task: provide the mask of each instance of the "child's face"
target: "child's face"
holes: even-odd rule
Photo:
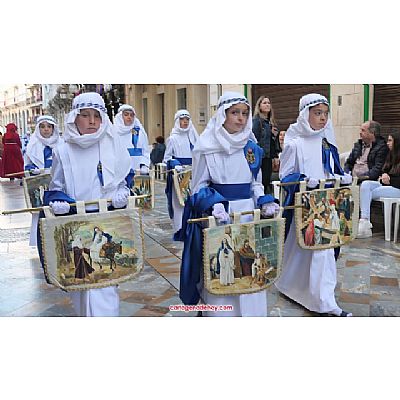
[[[189,118],[185,117],[181,118],[180,119],[180,128],[184,129],[188,128],[189,124]]]
[[[80,134],[83,135],[96,133],[100,126],[102,121],[99,111],[91,108],[81,109],[75,120],[75,123]]]
[[[246,125],[249,115],[249,107],[245,104],[239,103],[232,106],[226,110],[226,119],[223,125],[228,132],[228,133],[233,134],[242,131]]]
[[[328,120],[329,114],[329,107],[325,104],[319,104],[309,109],[309,123],[312,129],[315,130],[319,130],[325,127],[326,124]]]
[[[47,138],[51,137],[53,133],[53,129],[54,129],[53,125],[47,122],[43,122],[39,124],[39,130],[42,137]]]
[[[135,116],[134,112],[131,110],[124,110],[122,113],[123,120],[125,125],[128,126],[132,124],[134,120]]]
[[[260,111],[265,114],[269,113],[271,110],[271,104],[269,98],[264,98],[261,102],[259,108],[260,106]]]

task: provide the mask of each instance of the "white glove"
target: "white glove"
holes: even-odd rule
[[[275,215],[279,210],[279,206],[277,203],[273,202],[268,202],[270,203],[266,203],[261,206],[261,215],[264,217],[270,217]]]
[[[149,168],[147,166],[143,165],[140,168],[140,174],[143,175],[148,175],[149,173]]]
[[[311,189],[313,189],[319,185],[319,180],[314,178],[310,178],[312,177],[308,178],[307,187]]]
[[[121,208],[127,205],[128,201],[129,191],[125,190],[125,188],[122,190],[120,190],[115,193],[112,199],[112,206],[115,208]]]
[[[29,171],[32,175],[39,175],[40,173],[40,169],[33,169]]]
[[[182,171],[183,170],[183,166],[181,165],[177,165],[174,167],[175,169],[178,173]]]
[[[64,201],[53,201],[55,202],[50,202],[49,205],[52,209],[54,213],[54,214],[58,215],[65,214],[69,213],[70,209],[70,204]]]
[[[225,211],[224,205],[221,203],[215,203],[213,207],[212,215],[217,219],[219,223],[225,223],[229,222],[230,218],[229,214]]]
[[[351,174],[345,173],[343,174],[345,175],[336,175],[335,173],[335,178],[340,178],[340,180],[341,184],[347,185],[351,184],[353,179]]]

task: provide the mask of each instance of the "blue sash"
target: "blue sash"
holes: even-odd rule
[[[178,161],[181,165],[192,165],[192,158],[175,157],[173,157],[173,159]],[[177,165],[179,165],[178,163]]]
[[[226,199],[229,201],[244,199],[248,199],[252,197],[251,190],[251,183],[235,184],[219,184],[211,183],[209,186],[214,189],[219,193]]]
[[[128,153],[129,151],[130,156],[142,156],[143,154],[142,148],[137,148],[133,147],[135,148],[128,148]]]

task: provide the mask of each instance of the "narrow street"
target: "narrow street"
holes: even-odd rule
[[[39,261],[36,248],[29,246],[30,213],[0,216],[0,316],[74,316],[73,309],[68,294],[46,283]],[[180,263],[183,243],[172,241],[172,226],[168,216],[164,192],[165,182],[156,181],[156,205],[153,210],[144,212],[144,223],[146,254],[145,268],[137,279],[120,285],[120,316],[195,316],[195,312],[178,312],[169,310],[170,305],[182,304],[178,296]],[[400,245],[385,241],[383,233],[376,233],[372,238],[353,241],[351,245],[343,248],[337,264],[338,270],[338,284],[336,290],[337,301],[342,308],[356,316],[400,316]],[[270,316],[316,316],[280,294],[274,287],[268,289],[268,311]],[[6,179],[0,179],[0,210],[25,208],[24,191],[17,180],[11,182]]]

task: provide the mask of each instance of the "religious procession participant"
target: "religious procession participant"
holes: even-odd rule
[[[267,316],[267,298],[265,290],[257,293],[232,296],[219,296],[208,293],[204,288],[202,280],[203,272],[202,247],[202,229],[199,223],[185,225],[187,219],[201,217],[205,213],[214,216],[220,224],[230,222],[229,212],[236,212],[252,210],[256,207],[260,207],[263,216],[272,216],[279,208],[271,195],[264,195],[261,172],[262,149],[256,144],[256,139],[252,131],[252,123],[251,112],[248,100],[241,93],[227,92],[219,98],[217,111],[198,140],[193,151],[193,164],[191,188],[193,194],[186,202],[182,229],[185,233],[185,241],[182,260],[180,286],[180,297],[184,304],[197,304],[201,299],[205,304],[220,305],[233,305],[233,311],[206,312],[205,316]],[[241,216],[241,222],[251,221],[252,215]]]
[[[340,178],[342,184],[349,184],[353,181],[351,175],[344,173],[340,165],[336,142],[332,124],[329,114],[329,104],[327,99],[319,94],[308,94],[300,99],[298,122],[291,124],[285,135],[283,152],[280,158],[280,178],[282,182],[291,182],[308,179],[308,189],[317,188],[320,179]],[[319,313],[326,313],[338,316],[351,316],[351,314],[342,310],[336,302],[334,293],[337,281],[334,249],[316,250],[306,250],[299,247],[296,240],[296,229],[291,210],[283,215],[287,220],[287,228],[281,277],[274,283],[279,291],[311,311]],[[284,205],[288,205],[294,194],[295,189],[294,185],[287,187],[289,194]]]
[[[183,170],[183,165],[192,165],[192,151],[194,146],[197,141],[199,136],[192,122],[190,114],[187,110],[182,109],[177,111],[174,117],[174,125],[166,144],[166,149],[163,162],[167,164],[166,168],[170,171],[167,176],[167,182],[165,191],[167,198],[169,215],[172,220],[175,234],[181,229],[182,223],[183,208],[180,204],[173,184],[172,171],[173,168],[179,172]]]
[[[71,112],[67,115],[63,137],[64,139],[53,151],[52,180],[49,187],[50,191],[45,193],[45,204],[49,204],[55,214],[68,214],[70,210],[70,203],[80,200],[90,200],[111,198],[113,208],[124,208],[127,204],[129,192],[125,179],[130,169],[130,159],[118,136],[114,135],[112,125],[106,112],[104,101],[98,93],[82,93],[74,98]],[[106,288],[92,289],[70,293],[74,308],[78,316],[119,316],[119,295],[117,286],[111,286]],[[96,211],[98,206],[86,206],[87,211]]]
[[[126,179],[129,188],[133,187],[133,179],[139,170],[141,175],[149,175],[150,159],[150,155],[148,137],[146,132],[139,119],[137,118],[135,110],[131,105],[124,104],[120,106],[114,121],[114,128],[116,133],[120,138],[123,145],[128,151],[131,159],[131,167]]]
[[[38,117],[35,129],[27,145],[24,157],[24,169],[34,175],[40,174],[40,169],[46,169],[49,174],[52,163],[52,153],[54,148],[58,143],[60,136],[58,126],[52,116],[48,115]],[[30,235],[30,246],[36,246],[37,242],[37,231],[39,216],[39,212],[34,212],[32,215],[32,219]]]

